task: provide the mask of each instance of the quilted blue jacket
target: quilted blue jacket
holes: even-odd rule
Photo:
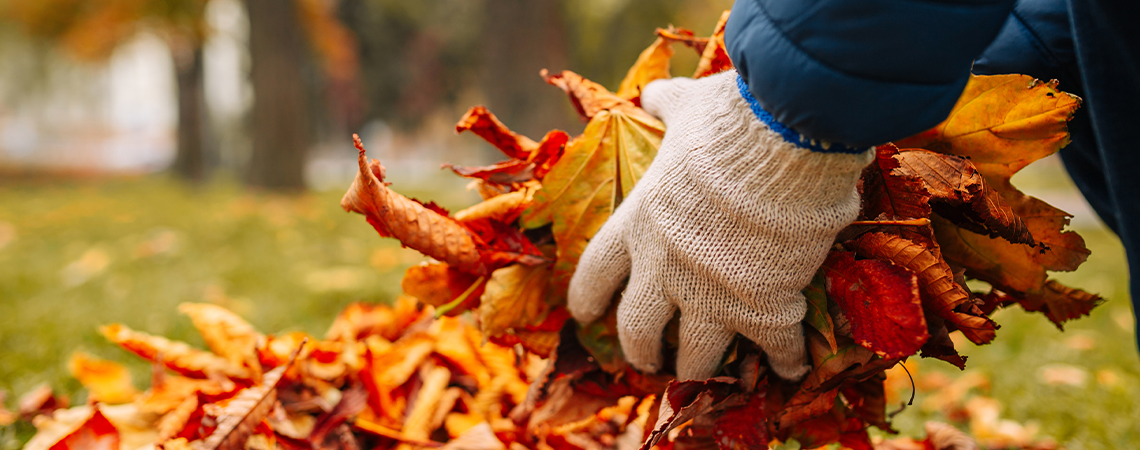
[[[857,146],[875,145],[926,130],[945,118],[960,94],[972,68],[978,74],[1021,73],[1044,79],[1059,79],[1061,89],[1079,95],[1086,101],[1070,124],[1072,143],[1060,152],[1071,177],[1107,226],[1120,236],[1128,257],[1134,313],[1140,312],[1140,288],[1135,281],[1140,277],[1140,147],[1135,136],[1140,125],[1140,2],[1133,0],[924,0],[737,0],[724,32],[728,53],[759,105],[776,120],[807,138]]]

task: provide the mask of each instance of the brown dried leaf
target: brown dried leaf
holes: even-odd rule
[[[859,185],[862,205],[860,219],[865,220],[875,220],[879,218],[898,219],[928,218],[932,212],[929,203],[931,196],[920,178],[916,175],[899,171],[900,162],[894,157],[900,153],[892,143],[876,147],[876,161],[863,170]]]
[[[481,240],[468,229],[453,219],[389,189],[383,181],[385,168],[376,160],[369,162],[358,136],[354,135],[354,141],[359,151],[359,171],[352,185],[341,201],[344,210],[362,214],[382,237],[396,237],[402,244],[468,273],[486,275],[489,269],[480,254]]]
[[[208,378],[212,375],[223,375],[234,379],[247,380],[252,377],[249,369],[217,355],[193,348],[183,342],[171,341],[165,338],[132,330],[122,324],[111,324],[100,328],[101,333],[110,341],[149,361],[161,363],[172,371],[194,378]]]
[[[195,450],[245,450],[246,440],[251,436],[273,408],[277,397],[277,385],[302,348],[298,346],[294,352],[288,363],[265,373],[261,380],[261,384],[244,389],[220,408],[220,414],[216,416],[217,426],[211,434],[200,441],[195,441],[192,445]]]
[[[920,178],[933,197],[931,202],[935,212],[959,226],[990,237],[1001,237],[1012,243],[1037,245],[1027,227],[998,193],[988,185],[983,177],[966,158],[916,149],[907,149],[894,156],[899,166],[895,171],[906,175]]]
[[[481,137],[512,159],[524,161],[528,160],[532,152],[539,147],[538,143],[527,137],[510,130],[493,114],[483,106],[476,106],[469,109],[456,125],[455,129],[457,134],[467,130]]]
[[[778,419],[779,427],[784,428],[818,417],[831,411],[835,405],[838,392],[838,387],[825,391],[814,391],[803,389],[797,391],[795,395],[785,403]]]

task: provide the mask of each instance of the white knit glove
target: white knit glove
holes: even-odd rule
[[[861,171],[874,158],[871,150],[856,154],[816,152],[791,144],[758,119],[738,88],[735,70],[700,79],[677,78],[650,83],[641,95],[644,109],[662,120],[667,128],[660,150],[641,180],[590,242],[571,281],[568,296],[569,311],[581,323],[593,322],[604,313],[615,290],[630,276],[616,313],[619,337],[626,359],[637,369],[655,373],[662,365],[662,332],[678,307],[681,312],[677,375],[680,380],[711,378],[736,332],[760,345],[777,375],[786,379],[798,379],[809,371],[802,326],[807,304],[801,293],[823,261],[838,232],[856,218],[860,202],[855,186]]]

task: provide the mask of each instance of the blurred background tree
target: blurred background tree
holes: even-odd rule
[[[206,67],[222,64],[212,60],[207,47],[218,31],[208,12],[211,3],[234,0],[0,0],[0,17],[36,44],[94,66],[103,63],[143,31],[160,37],[168,48],[173,67],[177,120],[172,130],[175,151],[168,168],[188,180],[202,181],[216,166],[239,175],[250,185],[279,190],[296,190],[305,187],[306,164],[328,153],[343,167],[352,159],[347,134],[380,129],[406,137],[399,142],[414,146],[420,137],[438,133],[472,104],[485,104],[510,126],[527,135],[540,136],[553,127],[578,131],[581,126],[560,93],[537,77],[538,69],[572,69],[609,86],[617,82],[638,52],[653,39],[653,29],[667,23],[699,28],[714,22],[719,12],[731,6],[731,0],[705,2],[598,0],[243,0],[236,8],[225,8],[246,31],[241,68],[252,102],[237,118],[210,118]],[[680,51],[682,68],[696,57]],[[449,148],[440,152],[458,154],[461,150]],[[0,142],[0,165],[5,150]]]

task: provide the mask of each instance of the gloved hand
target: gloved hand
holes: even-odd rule
[[[758,118],[759,108],[734,70],[700,79],[679,78],[655,81],[645,88],[641,100],[645,110],[663,121],[667,128],[659,152],[643,177],[587,246],[569,286],[568,309],[578,322],[589,323],[603,315],[616,289],[630,276],[616,313],[619,337],[626,359],[637,369],[655,373],[662,365],[662,332],[676,310],[680,309],[680,346],[676,369],[679,380],[711,378],[736,332],[760,345],[777,376],[797,380],[809,371],[802,326],[807,304],[801,292],[821,265],[838,232],[856,218],[860,203],[855,187],[861,171],[873,159],[873,151],[850,153],[813,151],[791,143]]]

